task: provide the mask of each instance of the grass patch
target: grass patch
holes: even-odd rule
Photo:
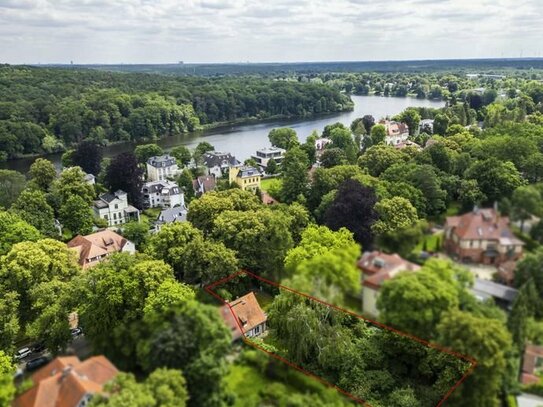
[[[456,216],[460,213],[461,209],[461,206],[459,202],[454,201],[449,204],[449,205],[446,212],[446,216]]]
[[[255,295],[259,304],[264,311],[268,311],[268,310],[272,303],[274,298],[270,294],[263,291],[255,291]]]
[[[439,251],[443,242],[443,232],[440,232],[429,235],[424,235],[417,245],[414,249],[412,253],[417,256],[419,255],[421,251],[435,252]],[[437,245],[439,242],[439,249],[437,250]]]
[[[261,180],[261,190],[265,191],[269,191],[271,188],[272,192],[275,189],[281,188],[282,184],[282,179],[278,178],[269,178]]]

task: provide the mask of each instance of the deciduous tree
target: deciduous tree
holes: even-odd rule
[[[15,171],[0,169],[0,208],[8,209],[16,200],[21,192],[24,190],[26,182],[25,176]]]
[[[138,164],[136,156],[131,153],[122,153],[113,158],[107,169],[104,181],[104,185],[112,191],[123,190],[128,194],[128,199],[132,205],[141,208],[142,206],[142,195],[141,191],[142,185],[142,177],[143,171]]]
[[[103,156],[103,152],[102,147],[95,142],[89,140],[85,140],[79,143],[71,156],[71,160],[73,165],[81,167],[82,170],[89,174],[98,175],[101,168],[101,163]]]
[[[89,204],[84,199],[77,195],[73,195],[63,202],[59,211],[59,217],[62,224],[75,235],[79,234],[83,236],[92,232],[94,214]]]
[[[283,202],[287,203],[291,203],[304,196],[307,190],[308,182],[308,176],[309,162],[306,153],[298,147],[294,147],[288,150],[282,163],[282,172],[283,176],[282,193]]]
[[[268,136],[270,143],[274,146],[285,149],[287,150],[291,148],[299,145],[298,137],[296,133],[293,129],[289,128],[276,128],[271,130]]]
[[[161,147],[156,144],[145,144],[136,146],[134,153],[139,163],[142,164],[146,163],[148,159],[154,156],[158,156],[162,155],[164,151]]]
[[[55,227],[54,222],[54,213],[53,209],[47,202],[45,194],[40,190],[25,189],[19,196],[12,206],[11,211],[16,214],[22,219],[40,231],[43,235],[53,237],[58,236],[58,232]],[[75,195],[74,196],[81,199],[79,196]],[[85,202],[87,206],[89,205]]]

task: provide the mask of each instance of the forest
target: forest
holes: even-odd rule
[[[329,87],[317,84],[306,84],[261,78],[174,78],[161,75],[136,74],[123,74],[90,70],[40,68],[0,66],[0,159],[6,160],[24,155],[53,153],[69,148],[83,140],[93,140],[104,145],[110,142],[148,140],[192,131],[207,125],[255,119],[263,119],[275,117],[301,117],[315,114],[337,112],[353,108],[349,97]]]

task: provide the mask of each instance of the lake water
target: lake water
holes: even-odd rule
[[[368,114],[374,116],[376,120],[388,116],[392,116],[399,113],[408,107],[429,107],[438,108],[444,106],[444,102],[423,99],[367,96],[351,96],[354,103],[354,111],[303,119],[268,121],[256,124],[237,125],[177,136],[163,138],[155,142],[166,150],[168,150],[179,145],[184,145],[193,149],[200,141],[206,141],[212,144],[216,150],[233,153],[239,161],[243,161],[251,156],[258,149],[269,145],[268,134],[271,129],[279,127],[292,127],[297,133],[299,138],[302,142],[314,129],[321,133],[325,126],[339,121],[349,127],[353,120]],[[24,158],[0,163],[0,168],[12,169],[25,173],[36,158]],[[132,150],[135,146],[134,142],[107,146],[103,156],[111,157],[123,152]],[[60,167],[60,160],[61,154],[54,154],[46,157]]]

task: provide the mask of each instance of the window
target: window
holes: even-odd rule
[[[260,326],[256,326],[254,330],[255,334],[259,334],[260,332]]]
[[[116,220],[117,218],[117,213],[114,213],[113,215],[113,219]]]
[[[106,220],[108,220],[108,216],[106,213],[104,216],[105,221]]]
[[[118,209],[118,204],[115,204],[115,209]]]

